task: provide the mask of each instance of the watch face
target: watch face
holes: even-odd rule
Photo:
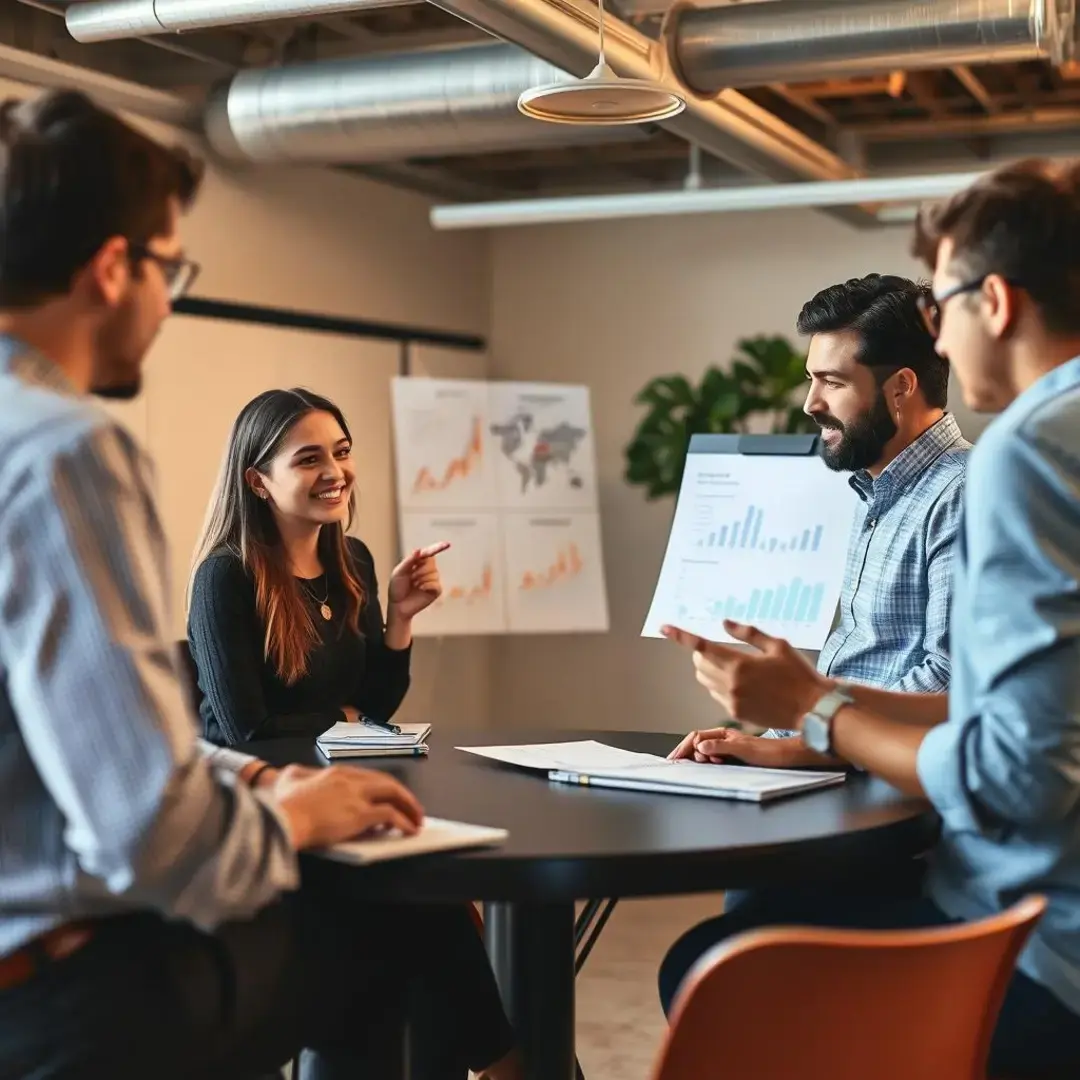
[[[803,729],[803,739],[808,748],[819,753],[828,753],[830,749],[830,735],[828,723],[815,714],[809,714],[804,718]]]

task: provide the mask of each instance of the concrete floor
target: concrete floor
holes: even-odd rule
[[[578,1057],[587,1080],[648,1080],[659,1049],[665,1025],[656,990],[656,973],[661,958],[676,938],[692,925],[722,911],[722,895],[705,895],[667,900],[623,901],[616,909],[578,979],[577,1022]]]

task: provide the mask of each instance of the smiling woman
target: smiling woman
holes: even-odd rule
[[[398,708],[408,688],[412,618],[438,598],[441,588],[435,558],[444,544],[411,553],[391,574],[385,624],[371,554],[364,542],[346,535],[356,508],[351,436],[344,416],[333,403],[306,390],[269,390],[247,404],[235,422],[196,554],[189,593],[188,636],[202,698],[199,706],[207,738],[225,744],[284,735],[316,735],[341,720],[357,721],[362,715],[385,723]]]

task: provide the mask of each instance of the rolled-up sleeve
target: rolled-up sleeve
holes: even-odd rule
[[[252,913],[298,883],[297,862],[284,823],[272,804],[235,779],[236,762],[215,763],[201,751],[170,641],[165,546],[144,459],[126,434],[105,423],[57,433],[48,459],[23,462],[10,499],[0,510],[11,551],[0,563],[0,632],[9,693],[24,742],[40,777],[65,819],[64,841],[83,872],[110,893],[205,927]]]
[[[1063,460],[1055,444],[1016,435],[1002,441],[981,463],[981,475],[994,481],[978,489],[970,472],[964,536],[967,563],[960,612],[953,629],[965,654],[965,693],[952,699],[950,721],[928,733],[919,750],[918,767],[921,782],[949,830],[991,833],[1011,825],[1052,824],[1066,818],[1080,799],[1080,528],[1073,485],[1077,464]]]

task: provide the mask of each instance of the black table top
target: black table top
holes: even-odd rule
[[[410,786],[430,815],[509,829],[509,840],[500,848],[403,860],[364,868],[362,889],[372,899],[419,901],[496,900],[560,901],[606,897],[656,896],[817,879],[837,870],[873,866],[927,849],[936,834],[937,819],[926,803],[903,795],[883,782],[855,774],[840,786],[786,798],[764,805],[729,800],[585,788],[549,782],[546,777],[463,753],[454,746],[565,741],[591,738],[631,750],[666,754],[677,742],[671,734],[603,731],[463,732],[432,730],[429,758],[367,758],[353,763],[389,772]],[[283,739],[248,744],[242,748],[275,764],[327,764],[309,739]]]

